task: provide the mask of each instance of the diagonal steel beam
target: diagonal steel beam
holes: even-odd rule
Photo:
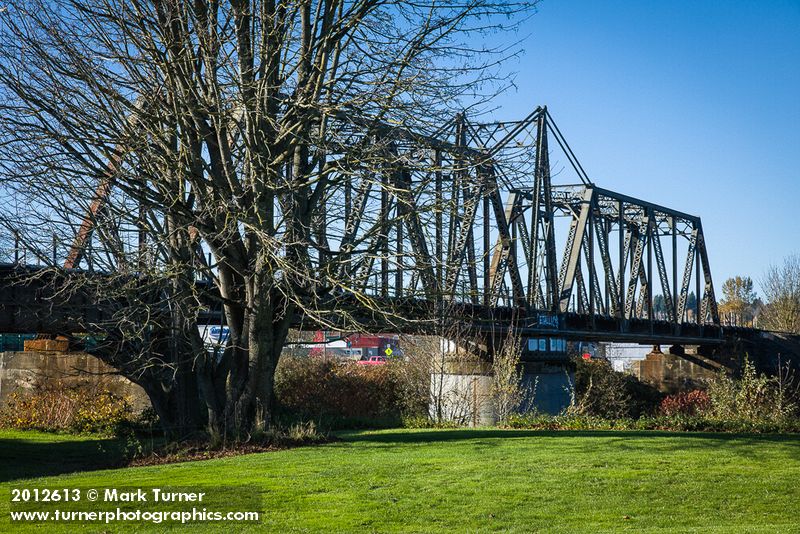
[[[558,285],[559,288],[564,288],[566,277],[569,264],[570,256],[577,231],[578,223],[579,225],[580,216],[573,213],[564,249],[562,262],[559,274]]]
[[[673,305],[672,292],[670,286],[669,279],[659,235],[658,225],[653,217],[650,222],[650,237],[656,259],[656,263],[660,279],[665,305],[669,313],[671,322],[677,322],[675,315],[675,310]]]
[[[352,205],[351,211],[345,214],[346,220],[344,232],[340,244],[340,254],[349,260],[349,256],[355,246],[356,239],[365,210],[374,179],[373,174],[369,173],[364,175],[355,191],[355,198],[351,199]],[[339,274],[344,275],[348,269],[347,262],[341,266],[342,272]]]
[[[702,319],[710,318],[711,322],[716,325],[720,324],[719,314],[711,275],[709,262],[701,223],[698,220],[697,227],[697,247],[703,271],[704,282],[703,308],[701,312]]]
[[[478,205],[484,190],[484,180],[480,178],[476,183],[464,183],[464,188],[474,188],[470,195],[466,196],[463,215],[458,220],[456,227],[446,268],[444,292],[446,298],[453,300],[459,276],[467,249],[467,243],[471,236]]]
[[[635,246],[632,251],[633,256],[631,262],[625,308],[625,317],[630,319],[634,317],[634,303],[637,286],[643,275],[643,268],[642,263],[646,242],[646,232],[642,232],[637,229],[631,229],[632,236],[632,240],[635,240]],[[641,224],[645,227],[649,224],[647,220],[647,215]],[[642,286],[642,291],[646,291],[646,284]]]
[[[505,278],[506,270],[510,274],[511,280],[512,298],[517,306],[527,306],[522,281],[516,260],[516,255],[512,249],[515,245],[511,235],[509,221],[516,215],[522,196],[515,192],[510,192],[506,201],[505,210],[502,204],[499,191],[495,188],[488,194],[494,210],[498,234],[498,239],[494,249],[490,270],[490,305],[497,305],[498,291]]]
[[[690,285],[698,233],[697,229],[694,229],[689,240],[688,248],[678,305],[678,311],[677,315],[679,323],[684,321]]]
[[[580,215],[575,223],[574,234],[571,241],[569,251],[564,277],[564,282],[560,285],[559,304],[559,310],[563,313],[567,312],[576,276],[579,270],[579,266],[582,244],[585,238],[587,225],[595,193],[594,187],[586,187],[582,195]]]
[[[587,238],[583,240],[583,245],[582,247],[588,271],[587,272],[590,281],[589,290],[590,313],[600,313],[602,316],[606,314],[601,293],[599,287],[596,266],[594,261],[592,244],[588,238],[591,234],[591,231],[587,233]],[[593,221],[590,221],[589,225],[594,227]]]
[[[580,266],[576,274],[577,296],[577,309],[578,313],[583,314],[588,313],[588,300],[587,291]]]
[[[438,293],[438,285],[433,266],[433,261],[429,253],[426,239],[424,233],[424,228],[419,217],[419,211],[411,190],[412,177],[409,170],[405,169],[399,173],[396,194],[398,201],[397,205],[398,215],[405,224],[408,230],[408,236],[415,259],[415,273],[419,271],[426,297],[433,300]]]
[[[595,226],[595,231],[604,271],[604,277],[606,281],[606,287],[609,294],[610,315],[619,316],[619,308],[618,304],[619,300],[613,268],[613,264],[610,255],[606,230],[599,224]]]

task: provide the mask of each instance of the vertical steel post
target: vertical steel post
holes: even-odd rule
[[[546,107],[543,107],[537,122],[536,163],[534,194],[534,202],[535,216],[534,220],[538,220],[537,224],[531,228],[531,243],[537,242],[538,247],[539,228],[540,224],[543,231],[542,239],[544,241],[545,259],[544,271],[545,275],[545,287],[547,307],[552,311],[557,311],[560,307],[559,278],[556,255],[550,171],[547,135],[547,116]],[[536,264],[538,254],[534,254],[534,270],[539,267]],[[534,285],[538,289],[538,282]]]
[[[381,248],[380,295],[388,298],[389,272],[388,257],[389,249],[388,245],[390,228],[389,226],[388,199],[388,178],[386,169],[382,169],[381,176],[381,237],[382,239]]]
[[[398,195],[397,200],[398,208],[397,212],[396,231],[396,250],[395,257],[396,261],[395,282],[395,296],[400,297],[403,295],[403,244],[404,234],[403,229],[404,217],[400,215],[399,204],[401,200]],[[402,170],[398,175],[403,182],[398,186],[404,188],[408,185],[405,179],[405,175],[399,174],[403,172]]]
[[[91,236],[86,243],[86,256],[88,271],[93,273],[93,241]]]
[[[466,251],[467,253],[467,270],[469,281],[470,293],[470,300],[475,304],[480,303],[477,270],[477,263],[475,247],[475,239],[473,230],[474,224],[474,215],[473,218],[473,223],[468,226],[467,233]],[[477,211],[477,204],[480,198],[473,198],[481,193],[478,191],[473,191],[473,184],[463,189],[465,207],[469,205],[473,205]],[[465,185],[471,182],[469,178],[467,171],[465,171]]]
[[[317,187],[323,187],[323,192],[320,198],[318,206],[319,212],[316,219],[315,229],[318,252],[318,269],[322,273],[327,259],[326,251],[327,245],[327,201],[325,192],[323,175],[324,171],[325,156],[322,154],[318,165],[319,181]]]
[[[696,287],[696,296],[695,309],[696,323],[699,325],[703,323],[703,319],[701,317],[701,302],[702,298],[701,293],[701,282],[700,284],[701,267],[700,263],[701,261],[699,247],[695,247],[695,265]]]
[[[545,143],[545,117],[543,112],[537,119],[537,135],[535,143],[535,161],[531,216],[530,240],[531,258],[528,264],[529,274],[529,286],[533,292],[532,301],[535,307],[538,299],[539,283],[538,277],[539,273],[538,253],[542,210],[542,193],[543,169],[546,148]],[[545,289],[545,307],[550,308],[552,303],[548,298],[546,287]],[[545,275],[545,286],[549,279]],[[559,293],[559,308],[561,303]],[[556,290],[563,291],[563,287]]]
[[[490,200],[487,194],[483,198],[483,284],[483,295],[482,302],[484,306],[488,306],[490,301],[491,276],[490,271],[490,252],[491,246],[489,221],[490,219]],[[485,180],[485,176],[481,176],[481,180]]]
[[[461,198],[461,187],[467,187],[462,182],[463,175],[464,159],[460,149],[464,146],[465,137],[464,120],[465,118],[463,113],[458,113],[455,118],[455,137],[454,144],[456,148],[455,152],[451,153],[451,170],[450,174],[451,180],[451,212],[449,224],[448,247],[448,259],[453,260],[458,244],[458,237],[461,220],[459,213],[459,206]],[[452,299],[457,294],[458,280],[459,273],[456,273],[456,282],[453,286],[453,292]],[[462,253],[459,249],[458,254]]]
[[[619,287],[618,291],[619,305],[619,314],[621,319],[625,320],[625,261],[624,228],[625,230],[624,209],[624,205],[622,200],[618,200],[618,222],[619,230],[618,243],[619,249],[618,253],[619,257],[619,267],[618,271],[619,275]]]
[[[137,267],[141,273],[146,270],[147,233],[146,232],[146,213],[144,208],[140,201],[139,206],[138,214],[137,251]],[[141,193],[144,199],[144,191],[145,185],[142,184],[141,189]]]
[[[442,156],[441,151],[437,149],[434,156],[435,176],[435,245],[436,267],[436,274],[437,286],[440,290],[437,300],[441,300],[441,290],[443,287],[443,215],[442,189]]]
[[[352,174],[348,174],[345,178],[344,185],[344,214],[343,219],[345,227],[345,231],[348,227],[348,224],[351,219],[352,205],[352,181],[353,177]],[[350,259],[351,255],[348,251],[343,259],[343,266],[345,275],[350,274],[351,263]]]
[[[511,210],[511,214],[508,219],[508,223],[510,227],[510,238],[509,263],[514,266],[514,268],[518,269],[519,264],[517,260],[517,251],[518,233],[516,216],[516,202]],[[516,294],[516,287],[512,287],[511,300],[511,306],[518,304],[517,299],[524,296]],[[509,265],[505,266],[508,270]]]
[[[611,290],[610,285],[615,283],[613,276],[609,276],[611,273],[604,268],[605,301],[606,314],[610,316],[611,309],[610,296]],[[611,225],[605,219],[601,219],[602,228],[601,229],[604,234],[605,254],[608,256],[607,261],[611,267],[610,251],[608,250],[610,247],[610,241]]]
[[[586,242],[588,250],[587,258],[587,262],[589,281],[589,312],[591,316],[592,325],[594,328],[596,307],[595,294],[597,283],[594,266],[594,238],[595,224],[594,209],[595,203],[593,197],[590,205],[587,224],[588,224]]]
[[[647,232],[648,236],[647,241],[647,279],[646,283],[647,287],[647,302],[648,317],[651,334],[653,330],[653,292],[654,288],[652,270],[652,261],[653,253],[652,240],[658,238],[655,231],[655,214],[651,208],[648,208],[648,225]]]
[[[555,238],[554,217],[549,159],[549,153],[547,147],[547,112],[546,105],[543,109],[544,120],[543,143],[544,151],[541,163],[544,174],[543,179],[544,190],[543,195],[545,216],[544,221],[546,226],[544,238],[547,273],[546,291],[551,311],[557,311],[559,298],[557,258]]]
[[[679,297],[678,290],[678,273],[677,250],[677,225],[676,216],[671,216],[672,228],[672,253],[673,275],[673,287],[672,291],[673,299],[673,315],[676,325],[680,325],[682,321],[682,318],[678,317],[678,303]]]

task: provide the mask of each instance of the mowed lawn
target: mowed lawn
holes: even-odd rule
[[[204,524],[150,526],[151,530],[190,531],[352,532],[361,531],[463,532],[468,531],[617,531],[800,532],[800,436],[772,436],[637,432],[542,432],[489,430],[395,430],[341,434],[338,442],[320,446],[165,466],[87,471],[95,461],[113,462],[117,451],[112,441],[21,432],[0,432],[0,531],[8,531],[10,487],[84,488],[154,486],[193,487],[248,486],[241,491],[259,494],[266,516],[259,526],[208,525]],[[75,532],[76,524],[14,525],[16,531]],[[145,524],[90,525],[85,531],[142,531]],[[79,472],[36,478],[27,477],[75,470]]]

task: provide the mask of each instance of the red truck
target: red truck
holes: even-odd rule
[[[362,365],[382,365],[387,363],[386,357],[382,356],[372,356],[366,360],[361,360],[356,363]]]

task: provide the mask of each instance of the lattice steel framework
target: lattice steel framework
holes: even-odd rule
[[[326,291],[354,292],[377,297],[464,303],[484,307],[510,307],[558,314],[575,313],[626,321],[634,319],[670,322],[678,334],[682,323],[720,324],[701,218],[600,188],[591,182],[545,107],[540,107],[521,121],[473,124],[462,113],[436,131],[425,135],[402,128],[350,116],[336,117],[332,130],[338,151],[327,147],[329,164],[335,161],[313,225],[312,260],[322,287],[330,280],[347,279],[349,284]],[[380,147],[381,162],[365,165],[348,163],[349,148],[359,144]],[[90,237],[90,225],[84,222],[64,266],[78,268]],[[109,193],[108,184],[101,184],[91,210],[97,210]],[[567,176],[578,177],[573,185],[556,185],[552,181],[564,182]],[[283,209],[279,198],[274,207],[276,220],[280,220]],[[696,305],[690,309],[690,291],[696,295]]]

